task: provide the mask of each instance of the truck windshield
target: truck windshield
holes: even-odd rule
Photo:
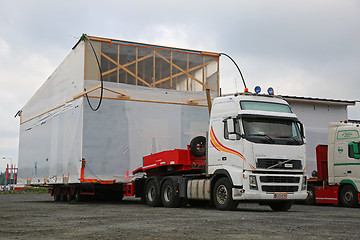
[[[294,121],[289,119],[271,119],[258,117],[254,118],[249,117],[245,117],[242,119],[244,131],[244,138],[252,142],[259,143],[272,144],[295,145],[303,145],[303,140],[301,136],[298,124]]]

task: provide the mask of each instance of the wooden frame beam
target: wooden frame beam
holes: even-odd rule
[[[188,92],[192,85],[190,81],[194,81],[201,85],[203,90],[209,89],[214,92],[217,91],[206,85],[205,67],[210,64],[217,61],[217,59],[205,63],[205,59],[203,56],[203,60],[201,64],[191,68],[189,68],[189,53],[187,56],[186,70],[185,70],[173,62],[173,55],[171,51],[170,60],[166,58],[154,49],[152,53],[142,57],[138,59],[138,46],[136,49],[136,55],[135,60],[122,65],[119,62],[120,46],[118,46],[118,55],[116,61],[104,53],[100,52],[101,57],[103,57],[109,61],[116,65],[116,67],[107,71],[102,74],[102,76],[105,76],[112,73],[112,72],[117,71],[117,82],[120,82],[119,75],[119,70],[121,69],[135,78],[135,85],[138,85],[139,81],[143,83],[144,85],[149,87],[154,88],[158,85],[166,81],[170,80],[170,88],[173,89],[173,78],[183,75],[186,75],[186,88]],[[147,59],[153,57],[152,72],[153,72],[152,76],[151,83],[149,83],[144,79],[139,77],[138,63]],[[162,78],[156,81],[155,77],[157,76],[156,69],[156,56],[159,57],[170,65],[170,74],[168,77]],[[201,81],[191,74],[189,73],[202,67],[202,81]],[[126,68],[134,64],[135,64],[135,73]],[[180,72],[173,74],[173,68],[177,68]],[[161,76],[161,74],[158,75]]]
[[[107,74],[111,71],[112,72],[117,70],[115,69],[120,68],[131,75],[139,80],[149,87],[151,87],[151,85],[141,78],[135,75],[134,73],[127,69],[125,65],[129,66],[130,65],[133,63],[130,64],[128,63],[124,65],[119,64],[119,65],[112,59],[106,55],[102,53],[101,52],[102,56],[103,56],[110,61],[117,65],[117,67],[117,68],[113,69],[108,71],[104,73],[103,72],[103,76]]]
[[[172,65],[184,74],[191,78],[200,84],[204,86],[212,91],[216,92],[216,91],[212,89],[208,86],[205,84],[204,84],[199,80],[193,76],[189,73],[184,70],[175,64],[173,62]],[[164,60],[170,64],[170,61],[158,53],[155,54],[157,55]]]

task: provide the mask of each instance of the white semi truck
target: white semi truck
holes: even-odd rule
[[[304,131],[303,127],[287,103],[279,97],[243,93],[245,94],[215,98],[212,107],[208,135],[207,139],[200,137],[193,139],[190,145],[189,165],[197,166],[194,162],[204,155],[205,166],[199,175],[188,174],[186,169],[178,171],[171,168],[169,172],[165,166],[178,165],[182,160],[177,151],[168,151],[144,157],[144,166],[134,172],[146,172],[147,176],[142,185],[145,189],[144,196],[148,204],[152,206],[163,205],[167,207],[177,207],[182,199],[212,201],[219,210],[228,210],[235,209],[241,200],[249,200],[269,205],[274,211],[287,211],[292,205],[293,201],[306,199],[307,195],[306,191]]]
[[[232,186],[232,189],[226,189],[232,196],[232,201],[243,200],[253,200],[267,202],[273,210],[287,210],[291,205],[292,201],[306,198],[305,155],[304,130],[302,125],[285,101],[272,95],[268,96],[246,95],[231,96],[215,99],[211,113],[208,142],[208,175],[215,176],[221,173],[228,177],[222,180]],[[213,188],[214,198],[219,195],[220,187]],[[220,206],[218,201],[214,199],[216,205],[220,208],[226,206]]]
[[[329,124],[328,133],[328,145],[320,145],[316,147],[317,165],[317,171],[315,172],[313,177],[308,180],[308,188],[309,196],[307,200],[308,204],[323,203],[337,204],[346,207],[358,207],[360,200],[360,143],[360,137],[359,133],[360,127],[360,122],[351,122],[345,121],[343,122],[333,122]]]

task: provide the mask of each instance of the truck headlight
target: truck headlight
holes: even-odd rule
[[[301,190],[306,190],[307,188],[307,177],[305,176],[304,175],[302,183]]]
[[[255,190],[259,189],[258,188],[257,183],[256,176],[252,175],[249,175],[249,183],[250,189]]]

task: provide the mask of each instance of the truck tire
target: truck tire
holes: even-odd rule
[[[82,202],[83,198],[82,200],[82,194],[81,196],[80,189],[78,188],[75,190],[74,197],[75,202]]]
[[[358,205],[358,200],[357,198],[358,194],[354,187],[351,185],[346,185],[341,189],[340,194],[340,201],[343,207],[357,207]]]
[[[304,202],[306,203],[304,204],[310,205],[314,205],[316,203],[315,196],[315,188],[312,186],[308,186],[308,187],[307,191],[308,195]]]
[[[190,143],[190,150],[195,156],[200,157],[205,156],[206,150],[206,138],[202,136],[198,136],[194,138],[193,138]]]
[[[54,201],[56,202],[60,201],[60,196],[59,195],[58,188],[54,188],[53,193]]]
[[[67,202],[71,202],[73,198],[72,192],[70,188],[68,188],[67,191],[66,198]]]
[[[66,192],[65,194],[66,189],[64,188],[60,188],[60,200],[61,202],[66,201]]]
[[[292,207],[293,203],[292,201],[275,201],[277,202],[273,202],[269,203],[269,207],[274,211],[283,211],[281,212],[287,211]]]
[[[145,192],[145,200],[147,205],[152,207],[156,207],[161,205],[161,201],[160,196],[156,182],[154,180],[150,180],[146,185]]]
[[[222,177],[216,181],[213,191],[213,197],[214,203],[216,208],[220,210],[235,210],[237,207],[239,202],[232,199],[232,187],[231,183],[228,178],[224,177]]]
[[[168,179],[163,182],[161,189],[161,200],[164,207],[170,208],[174,208],[179,207],[180,202],[180,198],[177,196],[176,195],[176,190],[173,181],[170,179]]]

